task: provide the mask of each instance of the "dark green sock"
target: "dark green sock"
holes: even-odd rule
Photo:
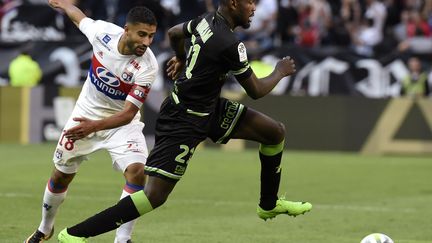
[[[118,228],[122,224],[137,218],[142,215],[153,210],[152,206],[143,191],[141,190],[130,195],[122,199],[115,205],[97,214],[74,226],[67,229],[68,233],[71,235],[81,237],[90,237],[98,235],[112,230]]]
[[[280,165],[284,146],[284,140],[280,144],[276,145],[266,145],[260,144],[260,150],[259,155],[261,163],[261,187],[260,202],[259,204],[262,209],[266,210],[270,210],[274,208],[276,204],[276,200],[278,199],[278,193],[281,175],[281,169]]]

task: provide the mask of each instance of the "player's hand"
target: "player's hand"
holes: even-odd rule
[[[62,0],[48,0],[48,4],[53,8],[58,9],[63,9],[63,7],[64,1]]]
[[[75,141],[86,137],[91,133],[96,131],[96,121],[88,119],[89,118],[80,117],[76,117],[72,120],[79,122],[79,124],[65,131],[64,134],[66,138],[70,139]]]
[[[296,72],[296,69],[294,61],[291,57],[287,56],[285,58],[284,56],[281,60],[280,59],[276,65],[276,69],[283,77],[288,76]]]
[[[179,59],[178,57],[174,56],[167,62],[167,68],[166,70],[168,77],[172,79],[172,80],[176,80],[181,72],[185,65],[185,60]]]

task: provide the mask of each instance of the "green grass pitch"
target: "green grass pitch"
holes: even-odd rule
[[[314,204],[312,212],[295,218],[282,215],[266,222],[258,218],[255,213],[259,192],[259,163],[256,151],[226,152],[216,149],[202,148],[197,150],[186,173],[164,206],[140,218],[133,234],[134,242],[219,243],[231,242],[260,243],[294,242],[299,243],[358,243],[365,235],[376,232],[386,233],[397,243],[432,243],[432,159],[428,157],[398,156],[361,156],[353,153],[303,152],[285,151],[280,194],[291,200],[307,200]],[[0,166],[0,243],[19,243],[39,225],[42,193],[52,168],[51,159],[55,144],[25,146],[0,144],[1,161]],[[120,195],[124,181],[121,174],[112,170],[109,155],[105,152],[96,152],[84,163],[69,190],[67,199],[60,209],[56,223],[56,234],[60,229],[74,224],[115,203]],[[113,242],[114,232],[91,238],[90,242]]]

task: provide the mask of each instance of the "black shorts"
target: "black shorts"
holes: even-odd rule
[[[178,181],[185,172],[189,161],[199,143],[209,137],[214,143],[226,144],[234,133],[241,122],[248,108],[237,102],[228,100],[224,98],[219,98],[215,111],[207,115],[189,110],[169,96],[162,104],[160,112],[157,119],[156,130],[155,145],[148,158],[146,163],[145,170],[146,174],[160,177],[172,181]]]

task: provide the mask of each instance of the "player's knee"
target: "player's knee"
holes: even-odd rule
[[[154,209],[160,206],[165,203],[165,202],[175,186],[176,183],[172,181],[162,178],[155,176],[149,175],[148,180],[144,189],[145,194],[153,208]]]
[[[155,190],[150,190],[152,191],[146,191],[146,194],[149,201],[153,208],[154,209],[162,205],[166,202],[167,199],[169,194],[167,194],[163,192]]]
[[[144,185],[145,182],[144,165],[140,166],[138,166],[128,167],[125,172],[124,174],[127,182],[132,184],[139,185]]]
[[[67,174],[55,169],[52,174],[50,180],[51,186],[57,188],[63,188],[68,186],[72,180],[75,174]]]
[[[278,133],[282,141],[284,138],[286,133],[286,129],[284,124],[282,122],[278,122]]]
[[[267,144],[278,144],[282,142],[285,138],[286,129],[284,124],[280,122],[276,122],[276,125],[273,133],[272,133],[273,135],[271,139],[272,141],[269,143]]]

